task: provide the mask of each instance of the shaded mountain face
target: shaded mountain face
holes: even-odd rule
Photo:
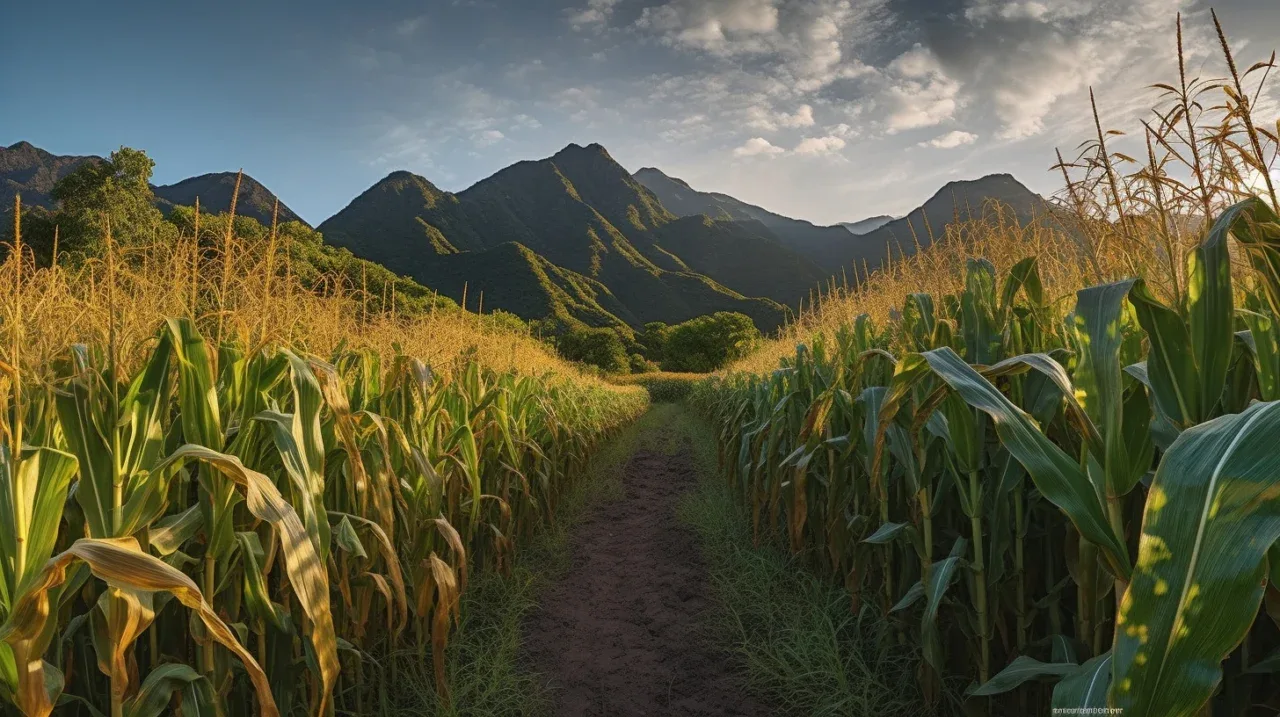
[[[237,175],[234,171],[206,174],[186,179],[174,184],[153,187],[157,206],[167,214],[176,205],[193,206],[198,196],[202,211],[221,213],[229,211]],[[237,215],[251,217],[270,227],[276,196],[259,182],[248,175],[243,175],[236,210]],[[300,217],[281,202],[279,209],[278,222],[303,221]]]
[[[1028,224],[1049,211],[1047,202],[1008,174],[995,174],[975,180],[949,183],[921,206],[904,217],[891,221],[876,229],[855,237],[853,244],[827,246],[819,260],[823,266],[865,266],[873,270],[881,266],[889,252],[911,256],[920,248],[927,248],[935,238],[943,236],[946,227],[954,222],[980,218],[998,210],[1007,211],[1021,224]]]
[[[890,252],[914,254],[917,242],[924,248],[931,243],[930,236],[941,236],[946,226],[958,219],[977,218],[992,210],[995,201],[1012,210],[1020,223],[1027,223],[1047,210],[1045,201],[1007,174],[994,175],[975,180],[948,184],[921,207],[900,219],[884,216],[832,227],[822,227],[782,216],[722,194],[697,191],[681,180],[670,177],[657,169],[645,168],[636,173],[635,177],[658,196],[667,208],[682,216],[703,215],[743,221],[753,220],[763,225],[784,244],[818,267],[823,274],[838,276],[854,267],[861,273],[864,268],[874,270],[882,264]]]
[[[15,195],[21,194],[24,206],[39,206],[48,209],[54,208],[55,203],[50,195],[56,182],[86,162],[101,161],[99,156],[64,156],[54,155],[27,142],[21,141],[7,147],[0,147],[0,211],[12,211]]]
[[[637,328],[650,321],[678,322],[714,311],[738,311],[751,316],[764,331],[776,327],[786,314],[782,304],[794,304],[824,277],[820,269],[784,245],[765,225],[730,221],[678,220],[650,189],[629,174],[600,145],[571,145],[548,159],[517,163],[457,194],[441,191],[424,178],[401,171],[389,175],[319,227],[327,240],[460,299],[464,276],[470,298],[481,283],[496,287],[485,290],[485,307],[505,309],[527,318],[566,317],[593,326],[624,324]],[[508,280],[533,288],[528,291],[500,290],[495,285]]]
[[[697,191],[684,181],[670,176],[655,168],[644,168],[635,173],[635,179],[653,192],[667,209],[682,217],[703,215],[716,219],[759,222],[774,235],[779,242],[811,260],[823,257],[821,249],[829,245],[850,240],[848,231],[839,226],[826,227],[783,216],[724,194]]]
[[[869,218],[856,222],[842,223],[841,225],[855,235],[862,235],[878,229],[895,220],[895,217],[884,215]]]

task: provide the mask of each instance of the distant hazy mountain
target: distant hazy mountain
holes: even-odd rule
[[[842,226],[855,235],[862,235],[880,228],[897,218],[887,215],[883,215],[865,219],[857,222],[842,223]]]
[[[1044,200],[1007,174],[992,175],[981,179],[949,183],[921,207],[900,219],[884,216],[832,227],[819,227],[804,221],[784,217],[726,195],[697,191],[681,180],[670,177],[656,169],[646,168],[636,173],[636,178],[652,190],[668,209],[683,215],[698,214],[736,219],[754,219],[765,225],[783,242],[814,263],[829,275],[838,275],[856,266],[858,270],[879,268],[890,252],[913,254],[918,241],[921,247],[931,244],[931,237],[941,236],[946,226],[958,218],[981,217],[995,201],[1010,207],[1021,222],[1026,223],[1045,208]]]
[[[36,147],[25,141],[20,141],[8,147],[0,147],[0,211],[11,211],[16,193],[21,194],[24,206],[38,206],[51,209],[55,204],[50,195],[56,182],[85,162],[101,160],[92,156],[58,156]]]
[[[234,189],[237,174],[233,171],[206,174],[186,179],[174,184],[153,187],[158,206],[167,213],[173,205],[193,206],[198,196],[202,211],[220,213],[229,211],[231,195]],[[276,196],[260,183],[247,174],[242,177],[236,215],[252,217],[265,225],[270,226]],[[301,221],[303,220],[284,204],[280,203],[278,222]]]
[[[650,321],[680,322],[705,313],[724,310],[745,312],[767,331],[780,323],[785,312],[781,303],[794,304],[826,275],[812,263],[787,248],[761,223],[679,219],[599,145],[570,145],[551,158],[517,163],[457,194],[440,190],[426,179],[406,172],[393,172],[319,227],[328,241],[410,276],[459,300],[464,277],[469,299],[484,284],[485,307],[502,308],[529,318],[542,318],[550,306],[554,314],[597,326],[621,321],[636,328]],[[497,288],[504,281],[528,287],[524,292]]]
[[[1012,212],[1019,223],[1026,224],[1047,212],[1047,204],[1043,198],[1028,189],[1009,174],[994,174],[976,180],[952,182],[946,185],[920,207],[903,217],[857,237],[854,246],[829,246],[821,264],[828,266],[866,266],[873,270],[881,265],[891,249],[894,254],[914,254],[917,246],[926,248],[943,235],[946,227],[953,222],[979,218],[994,210],[997,204]]]

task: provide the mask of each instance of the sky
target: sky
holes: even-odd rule
[[[1069,155],[1093,131],[1087,91],[1095,87],[1105,126],[1132,130],[1157,100],[1150,84],[1176,79],[1175,16],[1184,12],[1191,67],[1210,76],[1222,73],[1206,3],[1195,0],[393,0],[282,2],[229,0],[217,3],[70,0],[8,7],[0,31],[0,64],[11,72],[0,88],[0,145],[25,140],[57,154],[105,154],[122,145],[145,149],[157,163],[153,181],[161,185],[206,172],[246,170],[313,225],[322,221],[389,172],[408,168],[447,190],[458,191],[516,161],[549,156],[568,143],[601,143],[629,170],[655,166],[701,190],[724,192],[777,212],[825,224],[909,211],[949,181],[1008,171],[1042,194],[1057,191],[1061,179],[1050,171],[1056,146]],[[1269,56],[1280,33],[1277,0],[1218,0],[1215,4],[1244,66]]]

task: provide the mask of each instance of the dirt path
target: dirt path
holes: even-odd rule
[[[696,480],[693,459],[687,449],[670,456],[641,448],[627,464],[624,481],[625,497],[593,508],[574,532],[571,570],[542,596],[540,609],[532,615],[525,633],[529,659],[534,668],[547,676],[559,717],[655,715],[692,716],[765,716],[770,712],[749,699],[737,683],[726,658],[702,643],[699,614],[708,607],[709,589],[695,534],[678,521],[675,511],[679,495],[693,488]]]

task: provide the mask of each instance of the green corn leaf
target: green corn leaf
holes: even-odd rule
[[[1151,486],[1144,514],[1138,562],[1117,619],[1112,700],[1116,706],[1138,714],[1195,715],[1212,694],[1223,676],[1219,663],[1240,643],[1252,623],[1265,590],[1266,552],[1280,535],[1280,455],[1272,447],[1280,432],[1280,403],[1258,403],[1239,415],[1225,416],[1184,431],[1163,458]]]
[[[1013,690],[1029,680],[1064,677],[1078,671],[1079,666],[1073,663],[1045,663],[1024,655],[1019,655],[1010,664],[985,683],[966,693],[970,696],[988,696],[1000,694]]]
[[[1131,566],[1127,551],[1110,526],[1097,493],[1078,463],[1049,440],[1038,428],[1029,417],[948,347],[923,354],[933,369],[965,402],[987,414],[992,420],[1002,443],[1023,465],[1042,494],[1062,510],[1084,536],[1102,549],[1113,572],[1121,577],[1129,575]]]
[[[1135,309],[1138,320],[1148,336],[1150,347],[1146,363],[1148,380],[1155,402],[1176,427],[1181,430],[1204,420],[1207,410],[1201,403],[1202,390],[1200,373],[1193,354],[1191,336],[1181,316],[1155,299],[1142,280],[1135,280],[1128,296]]]
[[[1188,257],[1187,287],[1188,313],[1192,349],[1199,372],[1200,384],[1199,404],[1204,412],[1200,420],[1208,419],[1222,396],[1231,362],[1234,309],[1231,263],[1228,247],[1231,232],[1238,223],[1234,215],[1229,211],[1217,220],[1204,240]]]
[[[1122,314],[1126,298],[1132,287],[1132,280],[1084,289],[1078,292],[1075,316],[1076,340],[1080,347],[1078,361],[1072,376],[1076,399],[1103,435],[1103,453],[1094,456],[1103,466],[1108,495],[1124,496],[1137,481],[1131,477],[1130,464],[1124,433],[1124,390],[1120,354],[1122,339]]]
[[[214,702],[212,690],[205,677],[186,664],[167,663],[153,669],[142,682],[137,694],[127,700],[123,706],[123,717],[158,717],[168,711],[175,692],[181,695],[184,714],[195,715],[201,714],[206,710],[212,715]]]
[[[1260,396],[1263,401],[1280,400],[1280,327],[1269,313],[1240,310],[1239,314],[1249,329],[1243,336],[1251,354],[1257,372]]]
[[[339,521],[337,529],[333,536],[336,543],[346,552],[360,558],[367,558],[368,555],[349,519],[345,516]]]
[[[1215,224],[1213,232],[1219,232],[1221,227],[1225,227],[1245,251],[1260,281],[1271,316],[1280,316],[1280,219],[1272,208],[1259,198],[1254,197],[1243,201],[1225,211]]]
[[[5,603],[8,607],[25,591],[30,580],[37,576],[55,547],[66,497],[77,466],[76,458],[70,454],[48,448],[25,448],[17,465],[10,459],[8,444],[0,446],[0,553],[8,557],[0,563],[4,578],[3,585]]]
[[[1055,687],[1052,696],[1052,708],[1056,710],[1088,710],[1108,707],[1107,697],[1112,677],[1112,652],[1107,652],[1089,660],[1064,677]]]
[[[889,611],[891,613],[897,612],[908,608],[924,596],[924,587],[922,583],[917,581]]]
[[[960,568],[966,563],[963,557],[968,548],[968,540],[959,537],[954,544],[948,557],[933,564],[929,572],[928,580],[923,589],[926,604],[921,623],[921,632],[924,655],[926,659],[939,673],[943,672],[945,664],[937,621],[938,613],[946,592],[954,581]]]

